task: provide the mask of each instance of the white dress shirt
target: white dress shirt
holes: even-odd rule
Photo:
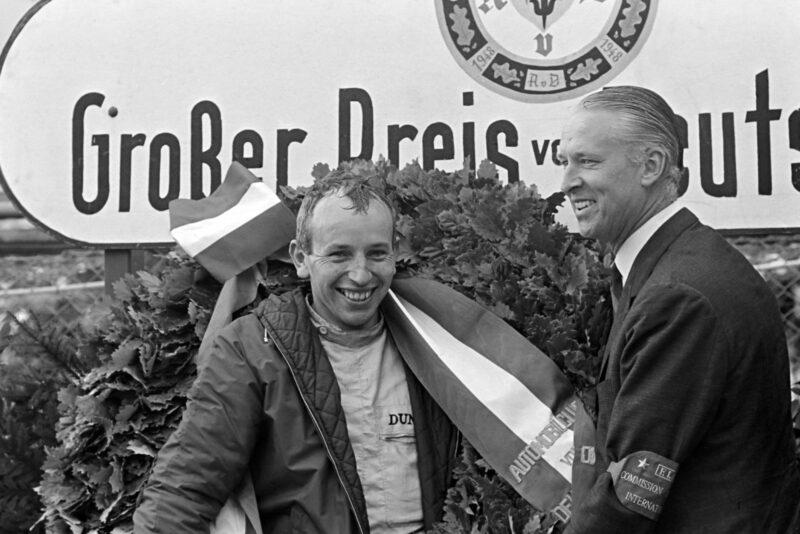
[[[614,258],[614,263],[621,275],[623,287],[626,282],[636,258],[646,244],[661,226],[662,226],[683,207],[677,202],[673,202],[659,212],[654,215],[628,237],[619,248]]]

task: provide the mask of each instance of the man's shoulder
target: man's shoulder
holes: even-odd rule
[[[306,292],[302,286],[279,294],[273,293],[262,299],[250,312],[243,315],[233,322],[232,324],[242,321],[243,324],[249,321],[254,321],[276,325],[288,321],[309,321],[307,310],[305,309],[306,303]]]
[[[244,313],[219,329],[216,335],[234,342],[248,342],[254,339],[261,340],[264,335],[264,328],[268,325],[272,328],[284,328],[287,324],[297,326],[299,322],[309,321],[308,314],[303,308],[305,304],[305,296],[303,290],[299,288],[279,294],[270,294],[249,311]]]
[[[739,284],[745,281],[752,283],[761,278],[743,254],[736,249],[719,233],[713,229],[698,222],[679,234],[674,241],[665,251],[654,272],[668,273],[672,278],[690,285],[697,285],[699,289],[710,284],[709,289]]]
[[[743,310],[751,310],[759,315],[776,305],[773,293],[751,263],[718,232],[698,222],[679,234],[658,260],[644,285],[643,291],[659,291],[666,285],[705,299],[718,316],[724,317],[730,314],[741,316]]]
[[[641,284],[643,281],[660,283],[667,279],[692,285],[700,283],[704,280],[735,279],[742,276],[748,277],[756,273],[746,258],[727,241],[719,232],[701,222],[690,210],[683,208],[663,223],[643,247],[633,266],[634,276]],[[720,277],[721,273],[731,273],[726,277]]]
[[[278,295],[271,295],[258,304],[255,308],[232,321],[217,331],[205,357],[200,359],[202,367],[211,366],[218,370],[229,368],[234,360],[242,360],[259,376],[273,376],[285,369],[286,363],[274,341],[279,338],[282,345],[292,353],[299,346],[303,345],[304,336],[285,335],[287,331],[295,332],[302,331],[301,322],[306,321],[310,325],[306,315],[296,313],[300,303],[305,304],[301,294],[298,300],[288,293]]]

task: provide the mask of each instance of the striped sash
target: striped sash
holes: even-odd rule
[[[528,501],[541,511],[561,507],[570,487],[573,446],[573,425],[577,406],[571,385],[552,360],[505,322],[470,299],[440,283],[421,279],[397,279],[382,307],[387,324],[408,365],[428,391],[484,459]]]

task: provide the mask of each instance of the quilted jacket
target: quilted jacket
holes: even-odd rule
[[[264,533],[369,533],[365,502],[341,404],[337,380],[311,323],[301,289],[265,300],[255,311],[233,322],[220,332],[200,369],[180,426],[163,447],[134,517],[135,533],[208,533],[209,525],[249,468]],[[407,376],[415,427],[425,529],[441,519],[444,498],[454,462],[457,434],[448,419],[407,369]]]

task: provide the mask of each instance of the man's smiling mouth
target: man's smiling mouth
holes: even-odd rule
[[[596,202],[592,200],[579,200],[573,202],[573,205],[576,211],[579,212],[595,204]]]
[[[336,290],[350,301],[359,302],[363,302],[369,299],[370,296],[374,293],[375,289],[363,290],[340,289],[342,288]]]

